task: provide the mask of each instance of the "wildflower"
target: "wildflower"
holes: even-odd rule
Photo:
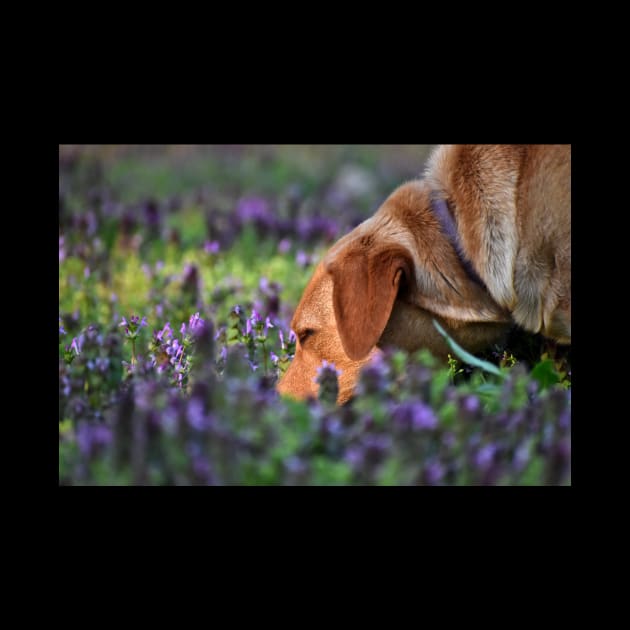
[[[307,471],[307,467],[303,460],[299,456],[293,455],[284,460],[284,466],[287,472],[294,476],[303,475]]]
[[[432,429],[436,428],[438,421],[436,416],[432,409],[429,406],[422,403],[418,403],[412,406],[412,425],[414,429]]]
[[[321,364],[317,369],[317,376],[315,380],[317,380],[317,377],[324,376],[328,371],[332,371],[336,375],[338,376],[342,374],[342,371],[337,369],[334,362],[329,362],[324,359]]]
[[[286,352],[291,356],[295,350],[296,336],[294,332],[290,331],[287,341],[285,338],[283,331],[279,328],[278,333],[280,342],[282,350]]]
[[[155,200],[149,199],[143,204],[143,208],[146,221],[147,225],[154,230],[159,226],[159,213],[157,204]]]
[[[486,470],[492,464],[497,448],[494,444],[487,444],[479,449],[476,455],[474,460],[475,464],[478,468],[482,470]]]
[[[375,465],[381,463],[385,457],[392,443],[391,437],[387,435],[381,435],[367,434],[364,440],[365,456],[366,463],[370,465]]]
[[[106,357],[98,357],[95,362],[95,366],[97,370],[103,373],[106,371],[109,366],[110,359]]]
[[[188,402],[187,411],[187,418],[190,426],[198,431],[203,431],[206,427],[206,419],[203,406],[203,402],[197,398],[193,398]]]
[[[381,353],[374,356],[361,372],[358,390],[360,394],[376,394],[381,392],[387,388],[387,380],[388,368],[386,363],[383,359]]]
[[[317,375],[314,380],[319,386],[318,399],[323,402],[334,403],[337,399],[339,391],[338,377],[342,372],[335,367],[334,363],[323,360],[321,366],[317,368]]]
[[[209,254],[217,254],[220,250],[220,246],[219,242],[215,240],[215,241],[208,242],[208,240],[204,245],[204,251]]]
[[[393,412],[393,420],[396,426],[403,431],[408,430],[431,430],[437,427],[438,421],[436,416],[431,407],[421,402],[406,402],[399,405]]]
[[[61,317],[59,317],[59,334],[61,335],[65,335],[66,333],[62,323]]]
[[[477,396],[471,395],[466,396],[463,402],[463,409],[469,413],[473,414],[480,409],[480,402]]]
[[[162,341],[166,335],[166,338],[170,338],[173,336],[171,327],[169,322],[167,322],[163,328],[159,331],[155,333],[154,334],[157,341]]]
[[[262,229],[273,227],[275,223],[275,217],[270,211],[267,201],[259,197],[246,197],[239,201],[236,208],[236,214],[237,218],[242,224],[250,222],[255,223],[257,227],[264,228]]]
[[[514,452],[514,456],[512,461],[512,465],[515,471],[520,473],[525,467],[530,460],[531,444],[531,440],[526,440],[516,448]]]
[[[78,427],[76,437],[80,452],[87,457],[91,457],[103,448],[111,443],[112,439],[112,431],[108,426],[101,424],[92,424],[85,422],[81,422]]]
[[[362,464],[364,460],[364,450],[357,446],[350,446],[346,451],[344,456],[344,460],[354,468],[359,468]]]
[[[194,332],[199,332],[203,328],[204,324],[204,320],[200,316],[198,311],[192,316],[190,317],[189,321],[189,325],[190,329]]]
[[[71,346],[70,347],[78,356],[81,352],[77,338],[75,337],[72,342]]]
[[[305,251],[299,250],[296,255],[295,259],[297,264],[301,267],[305,267],[309,265],[311,261],[310,257],[304,252]]]
[[[278,244],[278,253],[283,254],[287,253],[291,248],[292,244],[290,239],[288,238],[283,238]]]
[[[424,481],[427,484],[432,485],[436,484],[443,478],[446,471],[445,467],[437,460],[433,460],[426,463],[424,467],[423,473]]]

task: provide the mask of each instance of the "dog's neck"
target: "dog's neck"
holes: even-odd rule
[[[486,285],[474,269],[470,261],[466,256],[463,249],[457,228],[448,204],[445,200],[434,195],[431,200],[431,207],[434,214],[438,220],[444,233],[453,247],[462,265],[470,279],[481,286],[485,289]]]

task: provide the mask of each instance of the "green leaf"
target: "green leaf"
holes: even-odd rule
[[[434,318],[433,323],[440,334],[444,337],[452,351],[463,361],[472,366],[493,374],[503,379],[505,378],[505,374],[492,363],[482,360],[467,352],[450,337],[438,322]]]
[[[539,362],[533,369],[530,375],[537,380],[542,390],[546,389],[551,386],[561,381],[560,377],[555,369],[553,360],[547,359]]]

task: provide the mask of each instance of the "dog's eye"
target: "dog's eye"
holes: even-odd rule
[[[301,346],[302,344],[303,346],[307,339],[313,335],[315,331],[312,329],[305,329],[298,334],[298,336]]]

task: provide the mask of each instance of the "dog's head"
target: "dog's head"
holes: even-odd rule
[[[291,324],[298,338],[294,360],[278,386],[278,392],[301,398],[317,395],[316,372],[324,359],[335,364],[340,371],[338,403],[342,403],[351,397],[360,370],[378,350],[377,346],[391,345],[411,351],[426,347],[435,354],[445,356],[448,347],[431,322],[437,318],[455,339],[471,351],[490,343],[502,334],[510,317],[496,304],[485,290],[470,278],[431,210],[429,190],[423,182],[411,182],[400,187],[388,198],[378,212],[336,243],[318,266],[304,292]]]

